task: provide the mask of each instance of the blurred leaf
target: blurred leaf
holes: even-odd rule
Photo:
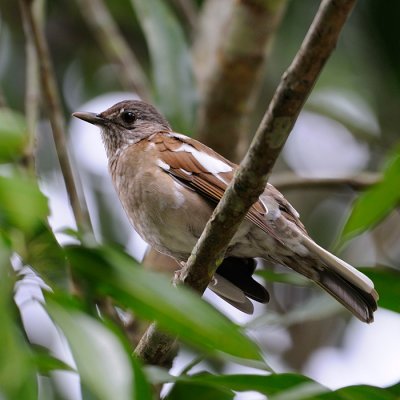
[[[379,303],[378,301],[379,306],[396,312],[400,312],[400,304],[399,300],[400,288],[400,271],[392,268],[378,267],[380,268],[360,268],[360,271],[369,277],[374,283],[375,287],[378,292],[380,296]]]
[[[46,375],[53,371],[58,370],[70,371],[74,371],[76,370],[64,362],[50,355],[47,351],[41,349],[35,351],[33,355],[33,361],[42,375]]]
[[[145,35],[149,49],[154,80],[157,104],[161,110],[177,130],[188,134],[193,126],[194,104],[195,94],[189,50],[181,27],[178,21],[168,6],[167,2],[160,0],[131,0],[132,4]]]
[[[53,298],[47,298],[46,307],[50,315],[66,336],[69,343],[83,384],[87,386],[100,400],[132,400],[132,389],[133,379],[130,358],[116,336],[101,323],[76,309],[68,308],[60,304]]]
[[[149,365],[145,367],[145,372],[147,377],[152,384],[159,384],[163,383],[174,382],[178,379],[176,376],[170,375],[166,369],[161,367]]]
[[[259,270],[256,270],[256,274],[266,280],[266,282],[273,282],[286,283],[301,286],[310,286],[310,280],[298,274],[289,272],[287,273],[282,273],[274,271],[270,269],[263,269]]]
[[[6,108],[0,108],[0,163],[5,162],[9,162],[17,159],[22,155],[27,139],[27,130],[25,120],[21,114]]]
[[[134,389],[133,400],[153,400],[153,394],[152,389],[142,368],[140,361],[133,356],[132,359],[134,375]]]
[[[263,375],[237,374],[238,375],[213,375],[206,373],[193,375],[189,377],[178,377],[177,380],[182,380],[189,384],[197,384],[210,385],[216,388],[223,388],[235,391],[256,391],[267,396],[269,400],[338,400],[363,400],[367,399],[398,400],[400,392],[400,385],[395,385],[385,389],[365,385],[345,387],[333,392],[331,390],[307,377],[302,375],[290,373]]]
[[[345,241],[370,229],[387,216],[400,202],[400,151],[397,151],[395,155],[389,160],[381,182],[366,190],[355,202],[350,215],[343,229],[341,241]]]
[[[10,252],[0,244],[0,344],[0,398],[9,399],[37,400],[37,391],[36,370],[32,361],[29,347],[25,339],[25,336],[20,323],[16,307],[13,301],[13,290],[14,282],[12,270],[9,260]]]
[[[60,246],[50,228],[46,225],[42,225],[36,230],[35,235],[28,239],[25,244],[24,253],[20,252],[25,264],[32,266],[47,283],[54,288],[55,286],[67,288],[69,281],[64,251]]]
[[[314,296],[309,299],[292,310],[283,314],[274,313],[270,311],[266,314],[260,316],[247,324],[247,328],[255,329],[264,326],[278,325],[287,327],[299,323],[307,321],[317,321],[337,314],[345,309],[342,305],[324,293]]]
[[[383,388],[365,385],[360,385],[358,386],[351,386],[339,389],[333,392],[307,398],[307,400],[364,400],[368,399],[379,400],[398,400],[400,393],[400,385],[395,385],[391,387],[387,388]]]
[[[35,181],[24,177],[4,177],[0,176],[0,226],[8,228],[16,228],[20,229],[26,233],[31,233],[42,224],[48,214],[48,210],[47,199],[41,192]]]
[[[330,390],[307,377],[301,375],[289,373],[285,373],[283,374],[259,375],[242,374],[232,375],[222,375],[200,374],[190,377],[196,382],[198,381],[204,384],[216,385],[219,387],[224,387],[236,391],[257,391],[268,396],[272,396],[278,394],[288,391],[297,392],[299,397],[293,397],[300,400],[300,392],[304,393],[307,387],[308,392],[318,393],[322,393]],[[273,399],[275,397],[268,397],[269,399]]]
[[[134,310],[138,315],[150,320],[156,320],[163,329],[178,336],[187,342],[207,352],[221,351],[236,357],[261,361],[262,358],[256,344],[243,334],[240,328],[191,291],[183,287],[173,288],[167,278],[158,274],[140,268],[134,260],[126,254],[114,249],[104,247],[96,249],[92,249],[76,246],[72,246],[66,249],[68,257],[74,270],[80,274],[83,279],[89,282],[92,289],[98,288],[99,295],[109,295],[115,299],[124,306]]]
[[[186,399],[195,400],[216,399],[221,400],[232,400],[236,395],[230,390],[220,387],[206,385],[196,382],[179,381],[175,383],[172,389],[166,398],[168,400],[188,400]]]

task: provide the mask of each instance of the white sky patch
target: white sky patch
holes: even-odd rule
[[[398,343],[398,333],[400,329],[400,318],[398,314],[384,309],[379,309],[375,314],[375,322],[368,326],[353,318],[344,336],[342,345],[338,348],[330,347],[321,348],[312,355],[303,371],[307,375],[330,388],[335,389],[349,385],[368,384],[383,387],[397,383],[400,378],[400,347]]]
[[[233,171],[231,167],[223,161],[211,156],[204,152],[199,151],[190,145],[185,143],[184,143],[175,151],[179,152],[182,151],[191,153],[202,166],[208,171],[214,174],[217,174],[223,172],[228,172]]]

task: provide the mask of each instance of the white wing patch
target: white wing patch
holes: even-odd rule
[[[175,137],[185,142],[187,141],[188,137],[182,134],[174,132],[175,133],[170,133],[166,135],[170,137]]]
[[[264,200],[263,200],[260,195],[259,200],[262,204],[265,210],[264,216],[265,215],[269,213],[269,209],[266,204]],[[277,219],[281,214],[279,208],[276,210],[279,212],[276,217]]]
[[[184,169],[180,168],[179,170],[185,174],[189,176],[193,175],[192,174],[192,172],[187,171]]]
[[[166,163],[163,161],[159,159],[158,158],[156,162],[159,167],[165,171],[169,171],[170,170],[170,166]]]
[[[228,186],[229,184],[230,183],[226,181],[221,175],[217,174],[214,173],[213,175],[219,180],[223,183]]]
[[[232,171],[232,167],[227,164],[221,160],[218,159],[204,152],[199,151],[190,145],[185,143],[183,143],[179,148],[174,151],[188,152],[192,154],[196,159],[204,168],[206,170],[211,173],[216,174],[224,172],[228,172]]]

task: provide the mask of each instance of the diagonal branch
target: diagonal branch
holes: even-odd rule
[[[175,4],[176,8],[178,8],[181,12],[183,16],[191,28],[191,29],[195,29],[197,24],[198,17],[198,13],[197,6],[193,0],[172,0]]]
[[[257,199],[264,189],[274,164],[280,153],[295,122],[325,63],[336,45],[339,34],[348,16],[354,5],[355,0],[324,0],[309,30],[299,51],[289,68],[284,74],[270,105],[258,129],[251,145],[233,180],[215,211],[193,251],[186,266],[182,271],[180,280],[199,290],[204,291],[217,267],[216,260],[221,260],[228,244],[244,218],[249,208]]]
[[[0,87],[0,108],[4,108],[8,106],[7,105],[5,98],[1,89]]]
[[[355,3],[355,0],[323,0],[319,9],[298,53],[284,75],[266,112],[249,149],[234,178],[207,224],[186,265],[174,280],[174,284],[184,284],[191,287],[200,293],[204,292],[224,255],[229,242],[239,227],[251,205],[255,202],[264,189],[274,164],[296,120],[326,61],[335,47],[342,28]],[[148,333],[142,339],[136,350],[137,355],[149,363],[155,363],[160,356],[147,357],[147,346],[156,344],[154,334]],[[174,339],[164,340],[161,351],[168,352],[172,345]],[[155,333],[154,326],[149,328]]]
[[[26,71],[25,111],[29,138],[25,149],[24,162],[28,169],[32,172],[35,170],[35,160],[34,160],[36,144],[36,131],[38,120],[40,105],[40,89],[39,78],[38,57],[28,23],[28,16],[26,13],[26,8],[20,6],[25,37]],[[40,0],[32,3],[32,13],[36,16],[35,19],[41,23],[43,22],[44,10],[44,0]]]
[[[21,13],[27,34],[32,36],[34,47],[39,63],[41,85],[43,96],[47,106],[47,110],[51,126],[57,154],[72,210],[78,227],[88,233],[92,231],[86,207],[85,202],[79,198],[76,181],[73,175],[72,169],[67,149],[65,134],[65,123],[62,111],[61,102],[51,61],[49,51],[44,32],[38,13],[35,13],[33,9],[35,2],[30,0],[20,0]]]

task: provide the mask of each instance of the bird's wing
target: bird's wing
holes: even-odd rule
[[[147,139],[156,146],[160,154],[159,163],[159,167],[176,179],[182,184],[215,203],[219,202],[230,182],[233,178],[237,165],[226,159],[208,147],[195,140],[180,134],[172,133],[160,133]],[[246,218],[270,235],[280,241],[273,229],[267,222],[265,216],[269,211],[262,200],[259,200],[252,205],[246,217]]]
[[[300,273],[313,280],[327,291],[364,322],[372,322],[378,296],[371,281],[351,266],[324,250],[311,239],[299,219],[299,215],[281,193],[271,185],[267,185],[266,189],[257,202],[253,204],[248,213],[246,218],[275,239],[284,246],[291,247],[287,241],[293,239],[290,233],[297,228],[302,234],[298,240],[310,253],[308,257],[288,257],[283,263]],[[165,172],[169,174],[182,184],[215,203],[218,202],[232,179],[237,166],[224,158],[203,144],[185,136],[168,132],[155,135],[148,139],[157,147],[160,155],[159,165]]]

